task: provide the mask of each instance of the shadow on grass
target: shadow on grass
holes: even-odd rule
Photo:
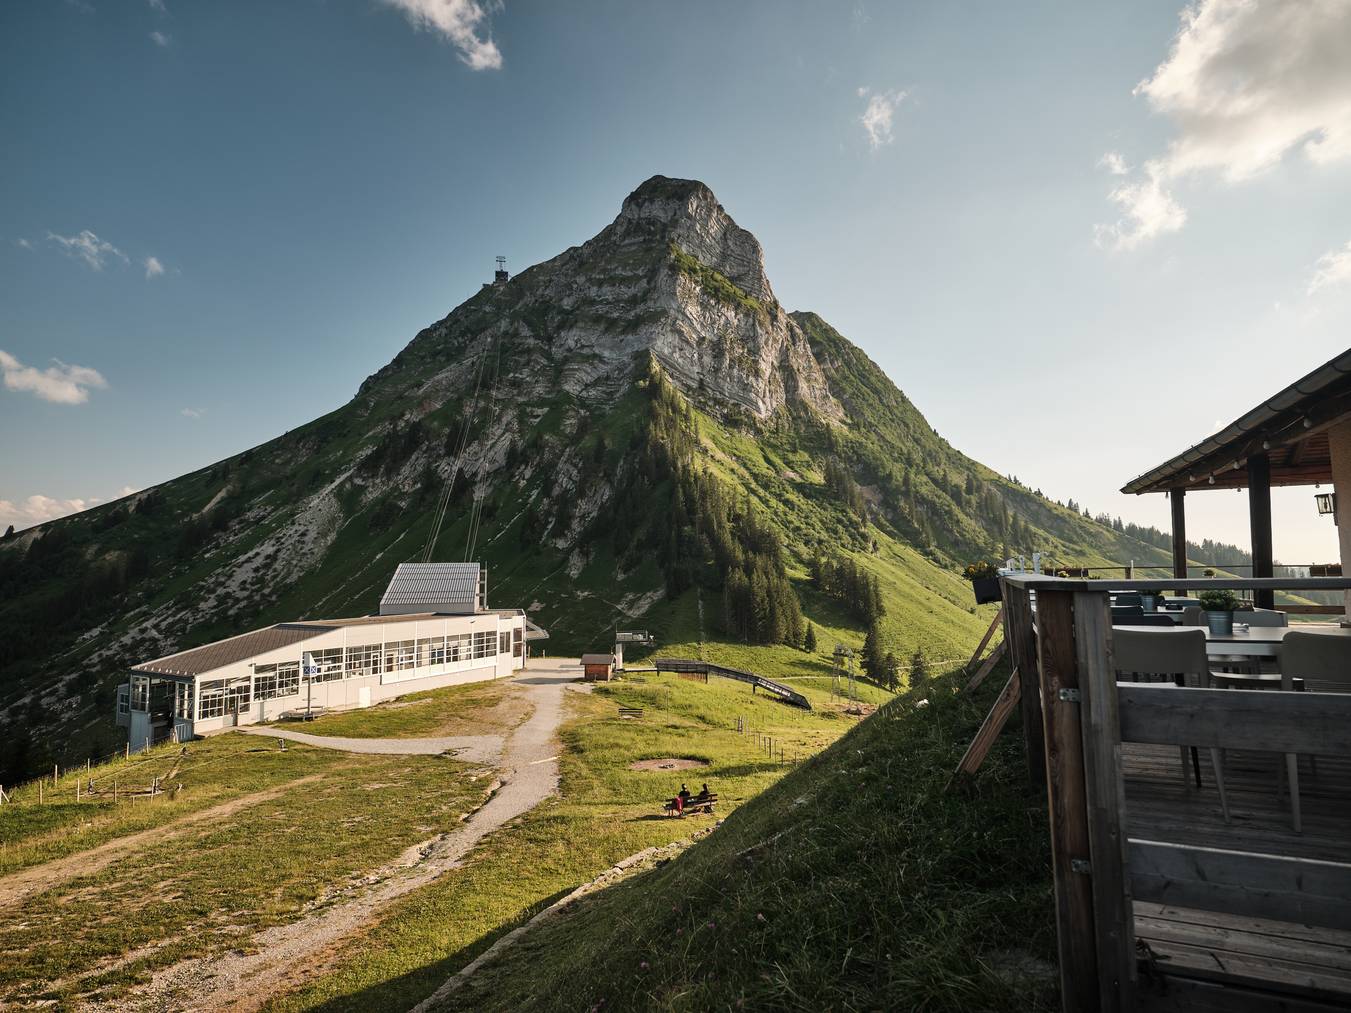
[[[334,996],[307,1008],[320,1013],[366,1013],[373,1010],[392,1010],[409,1009],[432,994],[447,980],[460,971],[500,939],[570,893],[576,887],[567,887],[522,910],[515,918],[441,959],[424,965],[406,973],[342,996]]]

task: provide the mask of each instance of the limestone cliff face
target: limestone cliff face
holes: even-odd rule
[[[496,339],[514,350],[514,390],[528,398],[541,396],[551,384],[583,399],[615,393],[630,380],[635,352],[651,350],[686,394],[714,411],[735,406],[762,420],[784,410],[807,410],[828,421],[843,421],[843,415],[800,327],[780,306],[765,275],[762,249],[753,235],[737,225],[703,183],[656,176],[629,195],[615,221],[588,242],[524,272],[503,287],[484,290],[420,336],[375,381],[396,376],[401,359],[437,354],[445,364],[430,380],[420,368],[418,395],[433,402],[462,387],[475,350]]]

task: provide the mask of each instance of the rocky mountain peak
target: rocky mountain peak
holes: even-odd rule
[[[750,296],[763,301],[773,300],[774,296],[764,269],[762,248],[753,234],[737,225],[708,186],[697,180],[679,179],[656,175],[645,181],[626,198],[613,227],[616,237],[622,239],[659,237],[676,245],[708,266],[720,272]]]

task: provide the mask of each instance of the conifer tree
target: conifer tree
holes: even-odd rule
[[[818,648],[817,637],[812,623],[808,622],[806,628],[803,643],[804,650],[811,653],[815,653]]]

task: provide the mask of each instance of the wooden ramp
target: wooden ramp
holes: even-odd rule
[[[691,659],[655,659],[656,670],[683,674],[692,673],[716,676],[744,682],[763,690],[795,706],[808,710],[812,709],[810,702],[801,694],[784,685],[749,672]]]

